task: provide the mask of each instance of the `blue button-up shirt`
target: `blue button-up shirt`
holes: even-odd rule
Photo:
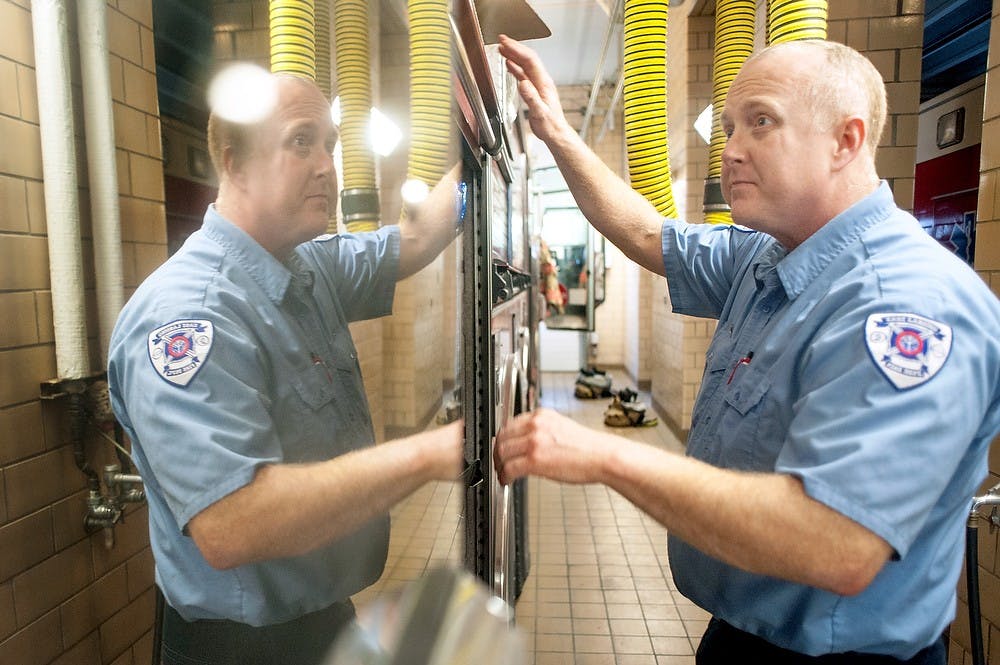
[[[892,546],[896,555],[861,594],[850,597],[739,570],[698,551],[674,536],[669,539],[670,563],[678,589],[713,615],[782,647],[809,654],[860,651],[907,658],[936,639],[954,617],[956,583],[962,563],[963,530],[972,498],[986,474],[988,445],[1000,429],[1000,303],[978,275],[924,233],[914,218],[898,209],[885,182],[875,192],[835,218],[790,253],[765,234],[728,227],[665,221],[662,234],[663,254],[673,306],[676,312],[718,319],[687,443],[689,455],[718,466],[740,470],[789,474],[801,479],[808,495],[875,532]],[[906,320],[919,322],[916,327],[900,324],[895,347],[887,348],[884,327]],[[921,366],[916,332],[939,331],[922,351],[932,352]]]
[[[169,604],[187,619],[227,619],[254,625],[280,623],[344,599],[377,580],[385,563],[388,540],[388,515],[372,520],[356,532],[309,554],[222,570],[211,569],[185,530],[192,516],[250,482],[262,464],[318,462],[374,443],[373,429],[348,322],[385,315],[391,311],[399,257],[399,228],[387,226],[372,234],[329,236],[300,245],[284,264],[210,207],[201,229],[141,285],[121,313],[110,344],[108,373],[114,411],[129,437],[148,497],[151,544],[156,562],[156,578]]]

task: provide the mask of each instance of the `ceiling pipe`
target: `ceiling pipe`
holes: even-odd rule
[[[105,0],[78,0],[77,13],[80,49],[86,145],[94,250],[101,359],[102,366],[106,362],[111,332],[124,303],[124,289],[120,218],[118,195],[112,96],[108,66],[108,50]]]
[[[589,131],[590,121],[595,109],[597,97],[603,81],[603,71],[605,60],[618,24],[622,6],[622,0],[616,0],[609,14],[609,21],[600,57],[597,65],[580,131],[580,138],[586,142]]]
[[[599,132],[594,143],[599,144],[606,134],[612,128],[615,118],[615,112],[623,94],[624,86],[624,71],[619,76],[619,77]]]
[[[31,4],[43,169],[56,356],[58,377],[62,380],[83,379],[90,374],[86,325],[76,161],[67,26],[66,0],[32,0]]]

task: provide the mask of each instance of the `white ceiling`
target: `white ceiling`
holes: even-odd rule
[[[592,84],[595,75],[608,28],[610,7],[614,0],[527,0],[529,4],[552,32],[551,37],[525,42],[537,51],[557,85]],[[621,28],[619,23],[612,39],[603,69],[603,81],[612,84],[617,80],[617,73],[621,65]]]

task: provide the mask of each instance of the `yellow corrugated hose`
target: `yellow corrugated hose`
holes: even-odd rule
[[[720,117],[730,85],[745,61],[753,53],[756,0],[718,0],[716,5],[714,54],[713,63],[713,117],[709,156],[708,175],[705,182],[704,203],[705,221],[711,223],[733,223],[729,209],[722,195],[721,184],[722,153],[725,146],[726,138],[721,128]]]
[[[332,91],[331,87],[332,83],[330,64],[330,4],[331,0],[320,0],[315,3],[314,11],[315,21],[314,28],[315,34],[316,54],[315,63],[316,75],[315,79],[318,87],[329,99]]]
[[[368,12],[368,0],[337,0],[334,8],[337,91],[340,97],[343,188],[341,195],[341,209],[347,230],[352,233],[378,229],[379,223],[378,194],[376,184],[374,157],[370,148],[368,136],[371,108],[371,93]]]
[[[624,7],[624,118],[629,170],[632,187],[648,199],[663,216],[676,217],[676,209],[672,193],[667,134],[666,49],[668,0],[626,0]]]
[[[828,1],[824,0],[769,0],[767,19],[767,44],[776,44],[784,42],[805,39],[826,39],[827,33]]]
[[[313,0],[270,0],[269,5],[270,57],[272,71],[295,74],[315,79],[315,56],[314,5]]]
[[[407,179],[421,181],[432,189],[446,172],[451,124],[451,36],[447,0],[408,0],[408,9],[410,32],[410,131],[411,135]]]

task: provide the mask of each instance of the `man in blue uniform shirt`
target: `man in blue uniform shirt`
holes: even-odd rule
[[[875,174],[875,155],[886,114],[885,87],[873,65],[849,47],[819,40],[773,46],[748,60],[731,86],[721,120],[728,139],[723,155],[722,185],[735,222],[745,227],[696,225],[660,218],[652,206],[613,174],[581,141],[563,117],[555,87],[533,51],[502,37],[501,48],[529,110],[532,129],[548,145],[586,217],[638,264],[666,277],[675,312],[717,319],[684,457],[580,426],[548,410],[521,416],[498,435],[496,461],[503,482],[531,473],[569,482],[605,482],[668,527],[671,570],[679,590],[714,615],[698,649],[697,663],[945,663],[942,634],[954,616],[964,525],[972,497],[985,477],[988,447],[1000,428],[1000,302],[973,271],[935,243],[911,216],[897,208],[888,185]]]
[[[459,424],[376,446],[356,353],[347,323],[390,313],[396,281],[422,269],[455,235],[453,187],[443,184],[403,223],[370,233],[323,237],[337,192],[332,153],[337,138],[327,101],[313,82],[287,75],[270,77],[278,102],[261,122],[242,126],[213,115],[209,122],[209,148],[220,179],[218,198],[205,215],[203,227],[141,285],[124,308],[112,337],[108,372],[115,413],[129,436],[146,489],[157,582],[166,598],[162,655],[164,664],[319,663],[339,626],[354,616],[349,597],[379,579],[387,554],[389,508],[428,481],[454,479],[460,471],[463,441]]]

